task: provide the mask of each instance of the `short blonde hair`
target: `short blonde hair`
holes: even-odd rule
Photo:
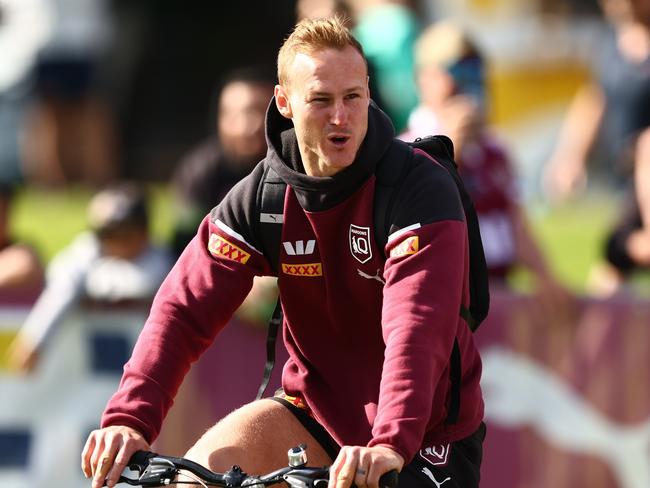
[[[414,55],[416,68],[421,69],[430,66],[435,66],[441,68],[446,68],[465,58],[474,56],[483,58],[476,44],[464,28],[451,21],[442,21],[426,28],[420,35],[415,44]]]
[[[321,19],[304,19],[299,22],[280,48],[277,61],[277,68],[278,80],[281,85],[286,85],[288,81],[288,70],[297,53],[311,54],[318,51],[330,48],[342,50],[349,46],[357,50],[361,55],[367,68],[367,62],[361,45],[346,26],[346,19],[338,15],[333,17]]]

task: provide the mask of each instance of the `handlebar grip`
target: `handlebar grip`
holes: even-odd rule
[[[396,488],[398,484],[399,476],[397,470],[391,470],[380,477],[379,482],[379,488]]]

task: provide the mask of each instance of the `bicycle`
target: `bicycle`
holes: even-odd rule
[[[137,477],[127,477],[123,472],[117,483],[126,483],[133,486],[150,487],[160,487],[175,483],[179,485],[197,485],[205,487],[212,486],[224,488],[262,488],[280,483],[285,482],[292,488],[327,488],[329,477],[329,467],[307,467],[306,445],[300,445],[288,450],[288,466],[264,475],[249,475],[236,465],[224,473],[214,472],[197,463],[181,457],[166,456],[146,451],[139,451],[134,454],[129,461],[126,469],[137,472]],[[392,470],[382,476],[379,481],[380,488],[396,488],[398,480],[398,471]],[[180,474],[191,480],[175,481]]]

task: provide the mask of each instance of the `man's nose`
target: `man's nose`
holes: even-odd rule
[[[331,123],[335,125],[343,125],[347,122],[348,114],[348,109],[345,105],[344,101],[343,100],[337,101],[333,104],[331,116]]]

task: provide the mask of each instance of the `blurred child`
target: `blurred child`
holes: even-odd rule
[[[517,265],[523,265],[534,273],[539,294],[550,303],[565,302],[567,294],[554,278],[529,229],[523,210],[517,200],[515,182],[510,158],[505,148],[488,129],[485,118],[486,102],[486,69],[483,56],[474,42],[460,27],[450,22],[441,22],[426,29],[417,40],[415,48],[416,80],[422,103],[410,114],[407,131],[400,136],[404,141],[435,134],[445,134],[454,141],[456,159],[466,187],[476,207],[487,262],[492,284],[504,283],[509,272]]]
[[[98,193],[91,201],[88,208],[88,218],[90,230],[77,236],[70,245],[59,253],[48,267],[46,286],[30,313],[10,349],[9,365],[17,370],[29,371],[35,366],[41,349],[64,317],[67,311],[84,299],[113,303],[134,300],[151,300],[170,268],[173,260],[167,250],[152,244],[149,234],[145,192],[133,184],[119,184]]]

